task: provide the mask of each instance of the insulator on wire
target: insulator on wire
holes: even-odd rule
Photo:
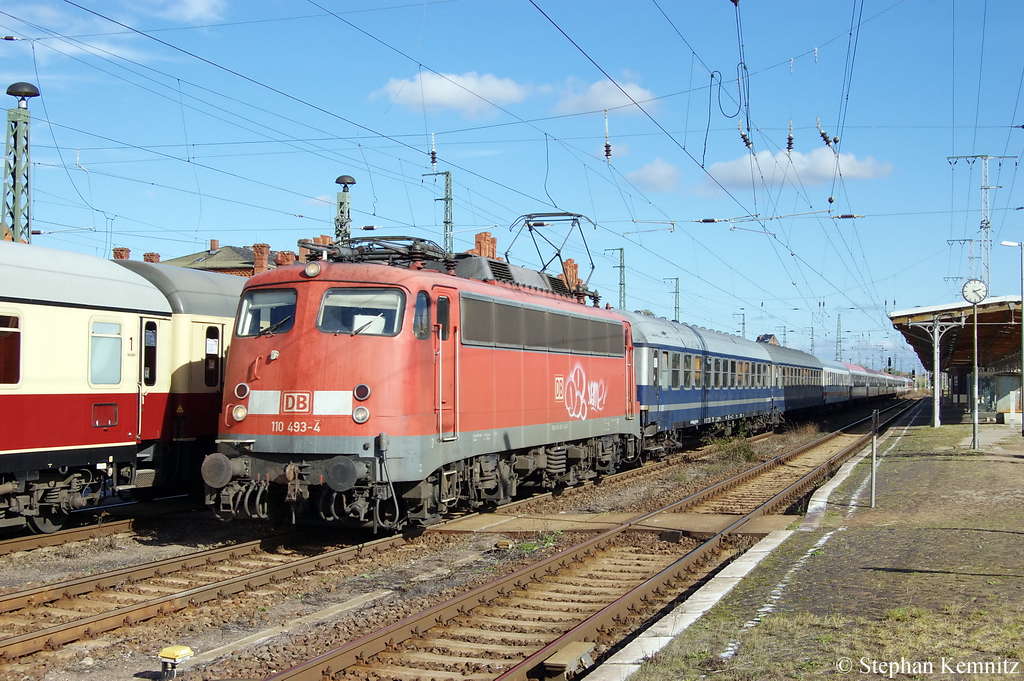
[[[787,152],[792,152],[794,145],[793,125],[791,119],[787,143]]]
[[[605,126],[605,138],[606,138],[604,151],[605,151],[606,164],[607,163],[610,165],[611,154],[612,156],[610,141],[609,128],[608,113],[608,109],[604,110]]]
[[[752,149],[752,144],[749,138],[742,128],[738,122],[737,126],[738,130],[745,145],[748,149]]]
[[[816,124],[819,134],[823,140],[825,144],[831,148],[833,143],[832,138],[821,128],[820,123],[820,118],[816,120]],[[838,137],[836,137],[834,142],[838,143]]]

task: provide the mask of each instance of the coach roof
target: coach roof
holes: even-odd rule
[[[158,289],[140,276],[105,259],[82,254],[39,246],[0,241],[0,300],[111,310],[140,312],[167,315],[171,313],[170,305]]]
[[[140,275],[155,285],[166,297],[171,304],[173,312],[177,314],[181,313],[225,317],[234,317],[242,289],[246,279],[242,277],[206,271],[131,260],[114,260],[115,263]]]

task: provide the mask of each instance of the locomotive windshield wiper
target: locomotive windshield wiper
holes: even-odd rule
[[[351,336],[354,336],[360,333],[369,327],[378,319],[382,318],[383,314],[381,313],[371,319],[353,331],[352,330]]]
[[[291,315],[289,315],[272,325],[260,331],[256,336],[270,335],[284,324],[291,319]]]

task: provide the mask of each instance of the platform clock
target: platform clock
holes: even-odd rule
[[[965,300],[970,303],[976,304],[980,303],[988,297],[988,290],[987,286],[983,281],[975,279],[970,279],[964,285],[962,289],[962,295]]]

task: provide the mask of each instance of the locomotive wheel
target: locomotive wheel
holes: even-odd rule
[[[27,521],[30,528],[35,534],[48,534],[53,533],[62,529],[70,514],[57,510],[45,511],[40,515],[36,516],[28,516]]]

